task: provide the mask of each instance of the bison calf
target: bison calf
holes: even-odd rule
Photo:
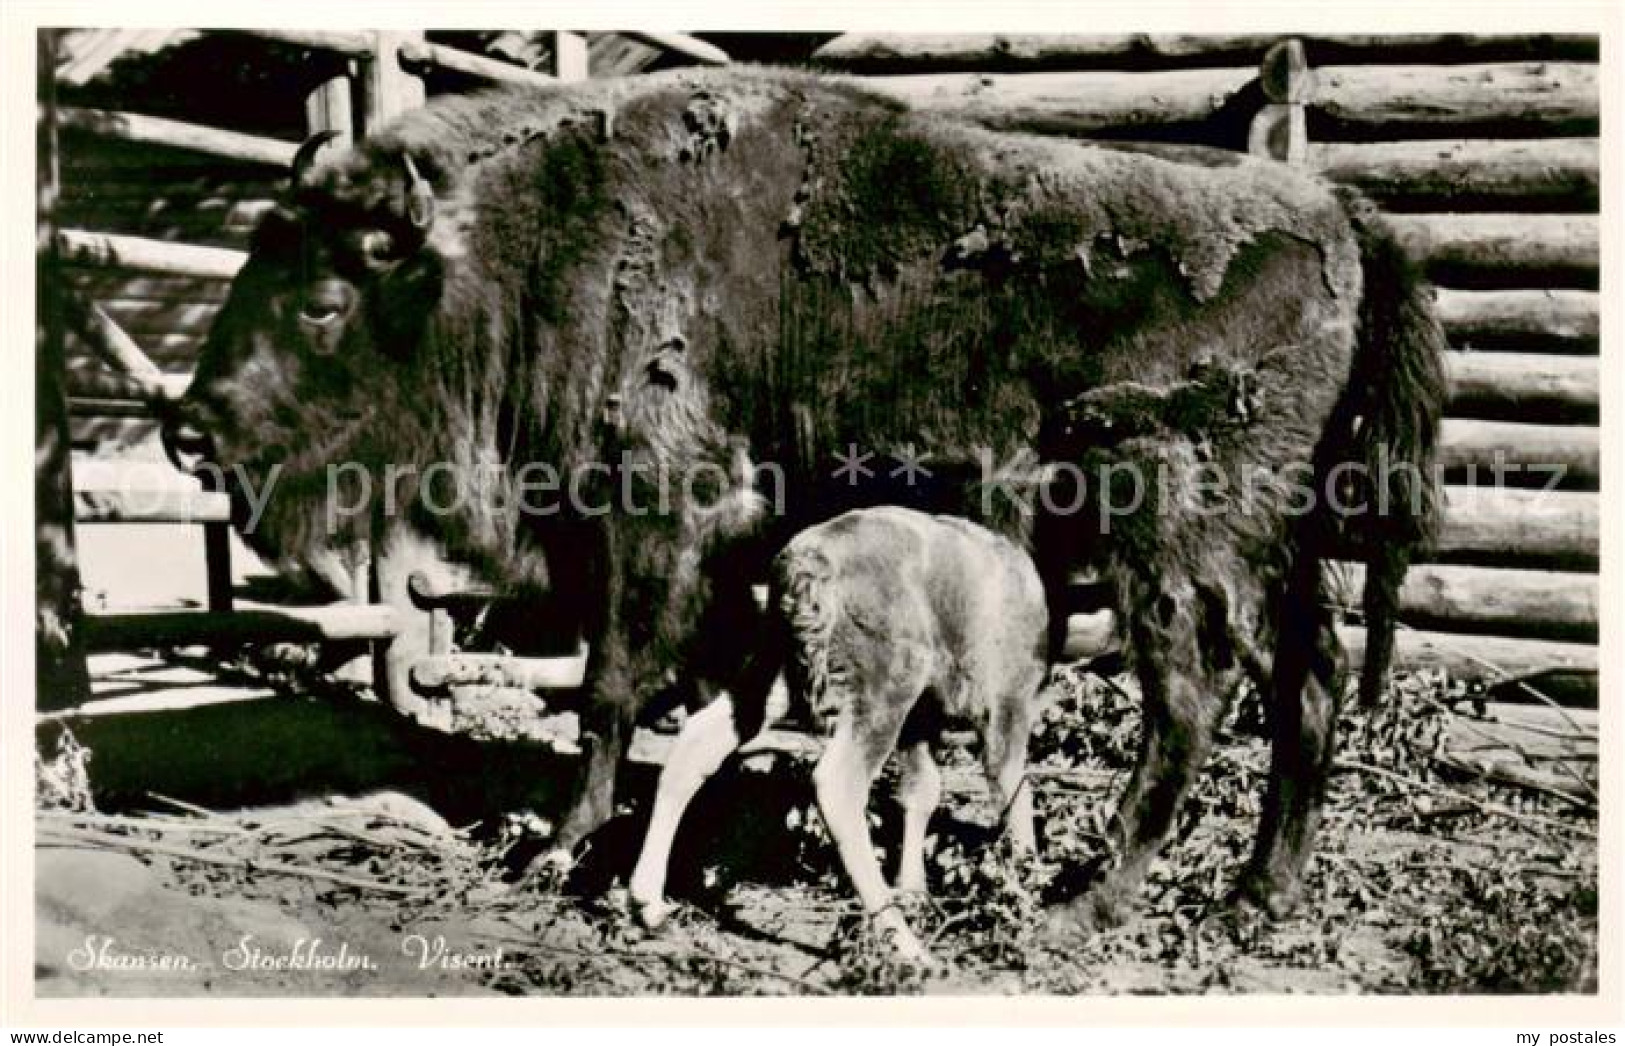
[[[1016,849],[1033,849],[1032,801],[1024,780],[1027,744],[1046,667],[1047,611],[1043,586],[1028,556],[1009,541],[964,520],[887,507],[854,511],[799,534],[774,561],[766,643],[751,677],[763,682],[784,668],[791,709],[806,714],[831,737],[814,773],[818,804],[861,902],[906,958],[926,959],[926,950],[893,905],[873,851],[865,810],[873,782],[893,749],[902,755],[900,798],[905,818],[897,887],[923,892],[925,824],[940,800],[940,776],[930,748],[945,718],[965,719],[975,725],[994,801]],[[688,721],[665,765],[642,853],[630,883],[632,898],[645,924],[656,926],[665,918],[664,879],[675,829],[694,793],[728,756],[769,722],[768,686],[757,685],[752,692],[721,697]]]

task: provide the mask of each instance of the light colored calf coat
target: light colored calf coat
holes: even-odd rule
[[[930,749],[945,719],[968,721],[980,736],[985,770],[1007,833],[1017,850],[1033,848],[1031,791],[1024,783],[1027,744],[1046,668],[1047,612],[1041,581],[1027,554],[1007,540],[964,520],[883,506],[851,512],[798,534],[775,560],[768,610],[772,624],[768,667],[783,666],[791,705],[824,725],[830,739],[814,773],[818,804],[861,902],[905,956],[924,959],[927,952],[895,908],[873,851],[866,816],[868,794],[888,755],[899,751],[904,830],[896,887],[911,892],[925,889],[924,844],[927,820],[940,801],[941,778]],[[645,845],[629,886],[643,922],[656,926],[665,918],[664,880],[676,826],[697,789],[727,758],[772,718],[765,686],[760,694],[723,696],[687,721],[663,769]]]

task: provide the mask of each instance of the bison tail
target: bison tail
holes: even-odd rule
[[[1380,701],[1393,653],[1400,587],[1413,556],[1431,546],[1436,534],[1440,509],[1436,457],[1440,420],[1447,393],[1443,364],[1446,339],[1434,311],[1431,290],[1373,205],[1352,193],[1345,198],[1360,248],[1364,290],[1359,319],[1360,331],[1351,384],[1344,453],[1338,457],[1362,465],[1364,510],[1339,521],[1346,544],[1364,555],[1366,573],[1363,607],[1367,636],[1365,660],[1360,682],[1361,701],[1369,707]]]

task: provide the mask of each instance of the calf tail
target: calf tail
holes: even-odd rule
[[[794,543],[774,560],[768,606],[785,660],[785,675],[793,713],[804,714],[818,722],[826,694],[831,685],[833,632],[840,608],[834,584],[834,566],[824,552],[812,544]]]
[[[1447,342],[1433,309],[1430,289],[1372,204],[1351,193],[1344,197],[1360,247],[1364,289],[1361,307],[1359,341],[1345,417],[1348,442],[1343,460],[1363,465],[1366,510],[1344,521],[1345,537],[1362,552],[1366,567],[1363,607],[1367,636],[1364,668],[1360,680],[1361,702],[1369,707],[1380,700],[1393,654],[1400,588],[1413,555],[1430,547],[1438,526],[1440,493],[1435,465],[1440,419],[1447,392],[1442,359]]]

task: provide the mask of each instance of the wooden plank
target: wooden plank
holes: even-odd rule
[[[1589,62],[1529,62],[1521,63],[1457,65],[1321,65],[1315,70],[1319,87],[1311,107],[1327,126],[1317,131],[1317,137],[1389,140],[1399,137],[1440,136],[1442,131],[1491,137],[1503,134],[1564,135],[1596,135],[1600,121],[1599,66]]]
[[[90,692],[86,666],[79,563],[72,495],[73,467],[69,414],[62,386],[64,370],[64,310],[57,230],[57,211],[61,188],[55,76],[61,33],[44,28],[36,34],[36,84],[40,106],[36,129],[35,357],[34,418],[34,611],[35,665],[33,702],[41,711],[81,703]],[[11,694],[12,700],[26,699],[25,694]]]
[[[1167,68],[1204,64],[1246,64],[1255,61],[1283,35],[1278,33],[1228,34],[1121,34],[847,33],[823,44],[811,57],[821,67],[866,74],[965,71],[1010,71],[1071,68]],[[1437,62],[1534,59],[1596,62],[1599,56],[1598,37],[1587,34],[1426,34],[1422,33],[1301,35],[1310,59],[1317,62],[1389,62],[1422,59]]]
[[[386,605],[339,604],[330,606],[243,609],[224,614],[202,611],[86,615],[86,642],[95,650],[118,650],[197,645],[264,644],[282,642],[360,641],[389,639],[397,632],[394,610]]]
[[[1156,73],[1040,73],[1016,75],[940,74],[860,78],[855,82],[913,107],[969,120],[993,129],[1062,134],[1084,134],[1205,120],[1217,113],[1234,94],[1257,79],[1253,68],[1225,68]]]
[[[557,31],[552,34],[553,66],[554,75],[561,81],[578,81],[587,79],[590,75],[590,58],[586,38],[583,34],[563,31]]]
[[[1580,353],[1597,352],[1599,340],[1599,294],[1591,291],[1546,289],[1477,291],[1437,288],[1436,295],[1437,314],[1453,344],[1460,348],[1506,349],[1515,348]]]
[[[271,28],[257,27],[244,29],[222,30],[242,33],[265,39],[352,57],[365,57],[372,52],[374,42],[369,33],[357,31]]]
[[[1599,143],[1596,138],[1555,138],[1534,140],[1453,139],[1352,144],[1338,143],[1316,144],[1309,149],[1310,163],[1331,180],[1353,185],[1391,209],[1451,211],[1468,210],[1595,211],[1598,205]]]
[[[451,47],[419,40],[401,42],[399,54],[407,69],[421,74],[431,69],[440,69],[461,74],[490,83],[511,84],[526,86],[556,86],[558,78],[537,70]]]
[[[1546,564],[1571,569],[1596,569],[1600,547],[1600,496],[1592,492],[1540,491],[1451,485],[1445,488],[1446,504],[1436,549],[1437,559],[1499,566]]]
[[[673,53],[680,54],[704,65],[727,65],[730,61],[728,54],[722,49],[714,45],[686,34],[666,32],[636,31],[622,31],[627,37]]]
[[[335,132],[339,136],[335,141],[341,148],[355,141],[355,116],[351,76],[347,73],[330,78],[314,87],[305,98],[306,135],[327,131]]]
[[[1560,475],[1562,487],[1596,489],[1600,476],[1600,430],[1589,426],[1556,426],[1515,422],[1446,418],[1441,427],[1439,463],[1449,471],[1453,483],[1524,486],[1545,486]]]
[[[1394,215],[1389,221],[1398,239],[1438,283],[1463,287],[1493,286],[1597,288],[1599,264],[1599,225],[1596,215],[1483,213],[1465,214]]]
[[[264,137],[135,113],[66,107],[62,110],[63,126],[73,130],[101,135],[128,142],[158,145],[217,156],[236,161],[284,168],[290,163],[298,144]]]
[[[64,261],[72,264],[111,267],[172,275],[216,279],[231,279],[247,259],[245,252],[212,247],[204,247],[116,234],[63,228],[57,235],[63,252]]]
[[[1445,354],[1444,363],[1450,386],[1450,411],[1453,415],[1491,418],[1590,421],[1597,418],[1600,404],[1599,358],[1595,357],[1502,352],[1451,352]]]
[[[1555,673],[1596,675],[1598,667],[1598,647],[1590,644],[1493,636],[1460,634],[1403,629],[1396,635],[1396,666],[1407,669],[1442,669],[1455,679],[1496,684],[1517,680],[1537,681],[1542,676]],[[1338,630],[1354,667],[1362,662],[1365,646],[1365,629],[1347,625]]]
[[[439,696],[458,686],[491,686],[514,687],[529,690],[565,690],[579,688],[585,676],[587,657],[584,647],[576,656],[563,658],[525,658],[502,655],[474,654],[454,654],[421,658],[413,664],[410,674],[412,686],[424,696]]]
[[[424,105],[425,89],[421,79],[407,70],[401,62],[400,51],[422,42],[422,34],[396,31],[379,31],[371,34],[371,52],[362,63],[364,120],[362,134],[372,135],[399,115]]]
[[[134,523],[229,523],[232,517],[230,499],[225,493],[175,487],[141,489],[121,486],[113,489],[80,489],[73,491],[76,521],[85,524]]]
[[[1596,640],[1599,618],[1599,578],[1589,574],[1427,563],[1411,566],[1400,592],[1400,619],[1411,626],[1455,632],[1491,633],[1506,636]],[[1344,562],[1333,571],[1329,592],[1337,606],[1356,615],[1360,612],[1365,570],[1362,564]]]

